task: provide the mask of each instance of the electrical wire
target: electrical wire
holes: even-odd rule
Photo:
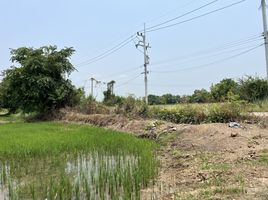
[[[218,50],[220,51],[215,51],[207,53],[203,55],[202,54],[194,57],[188,57],[180,58],[180,60],[180,62],[175,63],[177,64],[165,65],[163,66],[163,64],[175,62],[175,61],[179,60],[179,59],[174,59],[168,60],[164,62],[165,61],[159,62],[155,63],[157,64],[153,64],[150,66],[156,66],[167,67],[177,66],[179,64],[185,64],[190,63],[196,61],[202,60],[210,58],[214,58],[217,56],[218,56],[234,52],[241,50],[247,49],[250,48],[255,47],[256,44],[248,46],[243,46],[250,43],[245,43],[242,45],[240,45],[229,48]],[[234,50],[234,47],[238,47],[238,46],[242,46],[244,47],[235,48]],[[257,40],[253,42],[256,42],[261,40]]]
[[[164,14],[163,14],[160,16],[154,18],[146,22],[146,23],[150,23],[160,19],[168,15],[173,12],[178,11],[176,10],[180,10],[186,7],[187,7],[197,1],[198,0],[193,0],[175,9],[169,11]]]
[[[146,29],[148,30],[146,31],[148,31],[155,28],[171,22],[181,18],[188,15],[200,10],[209,6],[219,1],[220,0],[214,0],[202,6],[190,11],[185,13],[181,15],[171,19],[158,24],[150,27]]]
[[[116,86],[116,88],[121,87],[128,84],[133,81],[140,77],[142,74],[138,74],[140,75],[134,77],[123,83]]]
[[[206,50],[204,50],[196,52],[183,56],[181,56],[173,58],[162,60],[155,62],[151,63],[151,65],[157,65],[165,63],[174,61],[183,59],[183,60],[188,58],[192,58],[193,56],[198,57],[198,56],[208,54],[212,52],[225,50],[234,47],[239,46],[253,42],[258,41],[261,39],[263,39],[260,34],[256,35],[255,35],[247,37],[248,38],[241,39],[223,44],[217,47],[213,47]]]
[[[242,52],[226,58],[219,60],[206,64],[193,67],[183,68],[177,70],[163,71],[151,71],[149,72],[156,73],[172,73],[177,72],[190,70],[194,69],[198,69],[210,66],[216,64],[224,62],[240,56],[248,53],[264,45],[263,43],[259,45]]]
[[[142,64],[141,66],[128,69],[128,70],[123,71],[112,74],[102,77],[100,78],[103,79],[111,78],[114,77],[112,78],[117,77],[123,75],[125,73],[132,72],[137,70],[141,68],[142,67],[144,66]]]
[[[242,1],[238,1],[234,3],[228,5],[212,11],[202,14],[180,22],[165,26],[149,30],[146,31],[148,32],[153,32],[164,29],[179,25],[188,22],[201,18],[214,13],[221,11],[234,6],[242,3],[246,1],[247,0],[240,0]]]
[[[132,42],[134,35],[131,35],[131,36],[121,42],[120,43],[116,45],[112,48],[100,54],[99,55],[92,58],[83,62],[77,64],[74,66],[82,67],[80,66],[88,65],[94,62],[96,62],[103,59],[104,58],[114,53],[122,48],[131,42]]]

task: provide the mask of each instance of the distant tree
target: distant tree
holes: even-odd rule
[[[207,90],[203,89],[199,90],[195,90],[193,95],[190,98],[191,103],[207,103],[211,101],[211,95]]]
[[[191,96],[189,95],[183,95],[182,97],[181,95],[180,102],[181,103],[190,103],[191,99]]]
[[[0,85],[0,101],[1,107],[9,109],[10,111],[14,111],[20,109],[25,112],[45,112],[72,105],[78,103],[81,92],[76,89],[66,77],[76,69],[73,66],[69,61],[70,56],[74,53],[74,48],[65,48],[58,51],[56,46],[46,46],[36,49],[23,47],[21,48],[11,50],[11,60],[14,64],[18,63],[19,67],[13,66],[3,72],[3,79]]]
[[[162,104],[161,99],[159,96],[150,94],[149,96],[148,94],[148,101],[149,105],[158,105]]]
[[[251,101],[261,100],[267,97],[268,96],[268,92],[267,81],[258,77],[247,76],[246,78],[243,78],[239,80],[239,92],[242,99],[247,101]]]
[[[216,84],[211,86],[211,95],[214,100],[218,102],[222,102],[228,100],[228,93],[231,92],[234,94],[238,94],[238,83],[236,82],[232,79],[223,79],[223,80]]]
[[[178,103],[178,96],[175,96],[171,94],[165,94],[161,96],[161,98],[163,102],[163,104],[174,104]]]

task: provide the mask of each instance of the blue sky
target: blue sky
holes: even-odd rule
[[[134,94],[139,97],[144,95],[144,86],[142,72],[143,54],[135,48],[134,41],[128,44],[123,48],[101,60],[87,65],[78,65],[106,51],[143,28],[143,22],[149,27],[178,16],[208,3],[213,0],[146,0],[127,1],[123,0],[98,1],[82,0],[0,0],[0,22],[1,26],[0,37],[0,70],[7,69],[10,65],[10,48],[16,48],[24,46],[37,48],[44,45],[56,45],[60,48],[65,47],[74,47],[76,52],[71,61],[76,67],[78,71],[73,73],[70,78],[76,86],[85,86],[86,92],[90,90],[88,80],[92,77],[104,82],[116,80],[115,93],[121,95]],[[263,45],[247,53],[243,53],[263,43],[260,36],[262,32],[262,19],[260,7],[260,0],[246,0],[245,2],[222,11],[173,27],[153,32],[147,33],[147,39],[152,47],[149,51],[151,65],[149,65],[149,93],[161,95],[166,93],[181,94],[190,94],[196,89],[207,88],[224,78],[239,78],[246,75],[258,75],[262,77],[266,77],[264,50]],[[233,3],[239,0],[218,0],[214,4],[175,21],[174,23],[188,19]],[[105,85],[95,86],[95,95],[100,98]]]

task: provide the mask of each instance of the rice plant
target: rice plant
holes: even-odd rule
[[[8,199],[78,199],[125,199],[141,199],[141,189],[152,185],[158,173],[158,163],[154,155],[157,145],[151,141],[138,139],[131,135],[84,125],[74,125],[58,123],[36,123],[32,124],[18,123],[0,126],[0,197],[3,196]]]

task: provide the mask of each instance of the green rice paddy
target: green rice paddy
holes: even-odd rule
[[[156,144],[147,140],[142,140],[128,134],[84,125],[78,125],[58,123],[13,123],[0,125],[0,199],[9,199],[13,200],[22,199],[45,199],[49,200],[54,199],[64,200],[83,199],[141,199],[141,189],[152,185],[158,173],[158,163],[155,157]]]

